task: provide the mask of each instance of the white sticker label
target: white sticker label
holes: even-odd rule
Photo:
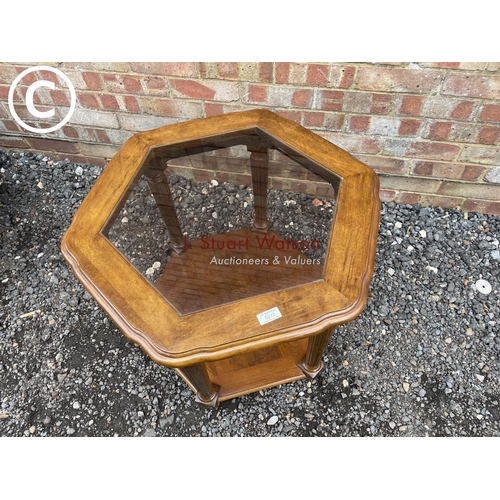
[[[282,317],[282,315],[278,308],[279,307],[275,307],[271,309],[261,313],[257,315],[257,318],[261,326],[262,325],[263,325]]]

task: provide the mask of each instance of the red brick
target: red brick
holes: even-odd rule
[[[100,76],[99,73],[93,72],[87,72],[83,71],[81,75],[86,85],[87,89],[92,90],[102,90],[103,88],[103,84]]]
[[[319,175],[312,172],[306,170],[305,173],[306,179],[311,181],[324,183],[328,185],[329,183],[326,181],[320,176]]]
[[[439,70],[427,70],[399,68],[391,68],[371,66],[367,66],[358,68],[356,76],[355,87],[360,90],[399,92],[426,93],[438,91],[443,76],[443,72]]]
[[[293,106],[302,107],[309,107],[310,105],[311,100],[312,96],[312,92],[309,90],[304,90],[298,90],[294,91],[292,99],[292,104]]]
[[[401,192],[399,192],[396,196],[394,201],[397,203],[402,204],[414,204],[419,203],[422,197],[422,195],[417,193]]]
[[[24,104],[26,100],[26,96],[28,88],[27,86],[18,86],[15,93],[14,94],[14,102],[20,101]],[[33,96],[34,103],[37,104],[41,104],[40,96],[38,92],[35,92]],[[16,94],[16,93],[21,95],[21,99],[20,100]]]
[[[248,87],[248,100],[251,102],[264,103],[267,101],[267,97],[268,87],[266,86],[257,85],[249,84]]]
[[[295,163],[288,162],[284,163],[280,161],[269,161],[269,175],[278,178],[306,179],[307,174],[307,170],[299,165]]]
[[[64,133],[68,138],[73,139],[79,139],[79,135],[77,129],[73,128],[75,127],[67,126],[63,126],[62,129]]]
[[[445,163],[426,161],[416,161],[411,171],[412,175],[416,175],[436,178],[457,179],[463,179],[463,176],[465,165],[454,163]]]
[[[26,101],[26,95],[28,91],[28,87],[22,86],[18,86],[16,90],[22,97],[22,99],[17,99],[16,96],[16,92],[14,92],[14,102],[21,101],[24,105]],[[42,104],[42,101],[40,98],[40,93],[36,91],[33,95],[33,102],[36,104]],[[43,103],[43,104],[47,104],[47,102]],[[42,91],[44,90],[46,89],[42,89]]]
[[[128,96],[123,96],[123,100],[126,110],[130,112],[136,113],[140,112],[140,108],[136,98],[133,96],[126,95]]]
[[[421,120],[411,119],[402,119],[399,128],[398,132],[400,136],[416,136],[421,126],[422,122]]]
[[[256,106],[237,104],[238,105],[231,104],[227,104],[208,102],[204,102],[203,105],[206,117],[211,116],[230,113],[235,112],[248,110],[254,108],[259,108],[260,106]]]
[[[124,91],[132,93],[142,93],[142,87],[140,79],[136,77],[132,76],[124,75],[121,79],[121,80],[123,84]]]
[[[325,198],[334,199],[335,197],[335,192],[331,184],[327,182],[313,182],[309,181],[307,188],[308,192],[310,186],[311,190],[310,194]]]
[[[15,109],[17,113],[20,118],[28,123],[34,120],[34,116],[30,114],[25,105],[19,105],[15,104]],[[44,119],[43,122],[49,122],[56,123],[60,122],[61,118],[59,114],[56,109],[54,116],[49,118]],[[54,109],[52,106],[37,105],[36,107],[39,111],[44,112]],[[10,117],[10,111],[9,114]]]
[[[281,110],[277,109],[278,110],[274,110],[276,114],[300,124],[301,120],[301,113],[298,111]]]
[[[97,98],[96,94],[79,92],[77,95],[78,96],[78,100],[82,106],[86,107],[95,108],[99,109],[102,106]]]
[[[500,76],[494,75],[464,74],[452,74],[446,78],[443,86],[442,93],[460,96],[465,96],[482,98],[487,99],[500,99]]]
[[[79,149],[77,145],[73,142],[64,141],[51,139],[28,137],[27,141],[33,149],[37,149],[43,151],[53,151],[65,153],[79,153]]]
[[[193,168],[174,166],[170,167],[169,165],[169,171],[173,174],[189,178],[199,182],[213,180],[215,177],[215,172],[201,168]]]
[[[420,96],[404,96],[402,99],[401,104],[399,108],[399,114],[418,117],[420,115],[424,99],[424,97]]]
[[[55,105],[65,106],[69,106],[70,105],[70,101],[69,94],[67,91],[59,90],[50,90],[50,94],[52,101]]]
[[[151,74],[155,74],[167,76],[194,77],[198,76],[197,64],[194,62],[137,62],[135,63],[130,63],[132,70],[138,73]]]
[[[229,172],[216,172],[215,177],[219,183],[223,182],[232,183],[238,185],[246,185],[248,186],[252,184],[251,175]]]
[[[322,112],[304,112],[303,117],[303,125],[307,127],[317,127],[322,128],[324,124],[325,116],[326,115]]]
[[[421,197],[420,202],[423,206],[427,206],[440,207],[446,209],[456,208],[461,206],[464,201],[464,197],[451,197],[435,195],[425,195]]]
[[[239,173],[246,173],[248,162],[246,158],[226,158],[203,155],[194,155],[190,157],[193,167],[198,167],[202,166],[210,170],[219,171],[223,171]]]
[[[28,86],[38,80],[38,79],[35,72],[31,72],[27,74],[21,79],[23,84]],[[20,68],[16,68],[16,69],[19,75],[21,73],[25,70],[29,68],[27,67],[22,67]],[[49,81],[54,81],[54,83],[58,83],[56,79],[55,80],[56,77],[54,73],[49,73],[52,75],[53,79]],[[50,79],[48,78],[41,78],[44,79]]]
[[[7,148],[28,149],[30,149],[30,147],[25,141],[25,140],[19,137],[7,136],[0,136],[0,146]]]
[[[370,116],[362,115],[352,115],[349,120],[349,130],[353,132],[365,132],[368,130],[370,123]]]
[[[218,64],[218,71],[219,75],[223,78],[230,78],[237,79],[239,75],[239,67],[237,62],[224,62]]]
[[[308,85],[319,86],[327,86],[329,82],[329,72],[330,68],[328,65],[316,64],[309,64],[307,70],[307,77],[306,82]]]
[[[500,215],[500,202],[492,202],[481,200],[471,199],[467,199],[463,204],[461,208],[465,211],[476,212],[487,214]]]
[[[432,162],[416,162],[413,167],[411,172],[413,175],[432,176],[433,176],[433,169],[435,164]]]
[[[344,92],[340,91],[332,90],[321,90],[321,109],[331,111],[341,111],[343,106]]]
[[[455,109],[451,112],[450,117],[454,119],[461,120],[465,120],[469,119],[474,108],[474,103],[471,101],[462,101],[457,105]]]
[[[259,80],[264,83],[272,83],[273,81],[273,63],[269,62],[261,62],[259,65]]]
[[[483,108],[480,115],[480,120],[488,122],[493,122],[500,123],[500,105],[494,104],[486,104]]]
[[[39,70],[38,73],[40,76],[40,80],[46,80],[54,83],[56,87],[61,87],[61,82],[58,75],[51,71],[43,70]],[[65,88],[66,87],[66,83],[64,83]]]
[[[101,94],[100,97],[101,102],[104,109],[115,110],[119,110],[120,108],[116,98],[114,95],[106,94]]]
[[[147,76],[143,78],[143,81],[148,91],[152,91],[156,93],[158,93],[165,90],[167,86],[166,87],[166,82],[164,78],[163,77]]]
[[[379,192],[379,197],[381,202],[390,202],[394,201],[394,200],[396,193],[394,190],[380,189]]]
[[[52,153],[52,155],[56,160],[61,161],[67,159],[74,163],[86,164],[90,164],[102,167],[106,166],[108,162],[108,158],[103,158],[85,155],[62,154],[58,153]]]
[[[451,130],[452,124],[451,122],[435,122],[430,125],[429,131],[425,137],[430,139],[437,140],[447,140]]]
[[[390,113],[393,100],[393,96],[388,94],[372,94],[372,105],[370,111],[373,114],[385,114]]]
[[[173,88],[180,93],[188,97],[199,99],[208,99],[212,100],[215,95],[215,91],[212,89],[196,81],[192,80],[186,80],[174,79],[170,78],[170,83]]]
[[[99,141],[106,144],[110,144],[112,142],[108,135],[106,131],[102,129],[96,129],[95,132],[97,137]]]
[[[290,63],[276,63],[276,83],[288,83],[290,70]]]
[[[350,87],[353,84],[355,75],[356,68],[352,66],[347,66],[343,68],[342,69],[342,75],[339,84],[339,88],[346,89]]]
[[[462,174],[460,178],[461,180],[472,181],[477,181],[485,172],[487,168],[477,165],[465,165]]]
[[[477,138],[477,142],[483,144],[490,144],[495,145],[499,142],[500,136],[500,127],[490,126],[485,126],[481,128]]]
[[[206,102],[208,103],[204,103],[205,115],[207,117],[219,115],[224,114],[223,104],[216,103]]]
[[[142,93],[142,87],[140,78],[136,76],[116,74],[102,74],[107,87],[108,91],[118,93],[124,92],[137,93]]]
[[[2,122],[5,127],[8,131],[17,132],[21,131],[21,130],[17,122],[13,120],[2,120]]]
[[[6,101],[7,101],[10,88],[10,86],[6,85],[0,85],[0,99]]]
[[[413,157],[440,160],[454,160],[460,152],[461,147],[457,144],[440,143],[424,141],[413,141],[410,145],[406,153],[408,156]]]
[[[405,160],[382,156],[362,155],[357,155],[358,159],[369,166],[377,172],[391,173],[395,174],[399,174],[403,175],[407,173],[409,161]]]

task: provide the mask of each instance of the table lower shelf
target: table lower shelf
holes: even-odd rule
[[[222,360],[205,363],[210,380],[214,384],[220,387],[218,401],[223,401],[264,389],[306,378],[304,374],[297,365],[303,358],[307,349],[308,339],[301,339],[296,341],[287,342],[266,348],[253,351]],[[195,393],[197,389],[190,383],[180,370],[176,370]]]

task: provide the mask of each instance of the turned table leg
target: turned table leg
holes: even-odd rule
[[[322,359],[323,354],[332,336],[334,330],[334,326],[316,335],[309,338],[307,351],[299,366],[308,379],[314,379],[320,372],[324,366]]]
[[[267,219],[267,199],[269,158],[267,148],[248,147],[250,153],[250,163],[252,179],[252,184],[254,195],[254,203],[255,215],[252,229],[257,232],[267,233],[269,226],[269,222]]]
[[[178,369],[196,390],[196,402],[207,406],[216,407],[218,403],[219,387],[215,385],[210,381],[206,367],[204,363],[199,363],[197,364]]]
[[[187,248],[187,244],[186,239],[182,232],[175,208],[173,200],[166,175],[163,171],[150,169],[146,174],[146,178],[152,193],[169,232],[172,249],[178,254]]]

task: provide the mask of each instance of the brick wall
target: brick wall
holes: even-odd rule
[[[133,63],[44,63],[64,72],[76,88],[77,106],[69,122],[59,130],[42,136],[22,129],[11,116],[7,102],[10,85],[20,72],[39,63],[0,63],[0,147],[37,150],[59,158],[104,165],[126,139],[136,132],[179,121],[260,107],[268,108],[310,129],[346,150],[376,170],[381,178],[381,200],[460,208],[464,210],[500,214],[500,63]],[[233,156],[223,152],[177,162],[177,172],[199,179],[214,179],[242,183],[248,181],[247,161],[241,151],[235,150]],[[56,108],[48,125],[57,123],[66,115],[69,104],[68,92],[52,73],[41,71],[22,80],[15,92],[16,111],[27,123],[37,127],[37,122],[23,107],[27,87],[38,78],[55,81],[56,89],[40,88],[35,95],[35,106],[41,111]],[[271,186],[307,191],[321,196],[328,192],[325,185],[309,173],[287,162],[277,153],[272,154]]]

